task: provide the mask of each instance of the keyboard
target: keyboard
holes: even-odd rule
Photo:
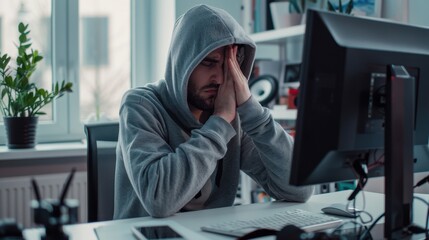
[[[268,229],[281,230],[284,226],[292,224],[308,232],[323,230],[335,227],[342,223],[341,219],[320,213],[315,213],[299,209],[292,209],[279,212],[269,216],[254,219],[242,220],[228,221],[216,224],[201,227],[201,230],[208,232],[238,237],[240,237],[255,230],[263,228]]]

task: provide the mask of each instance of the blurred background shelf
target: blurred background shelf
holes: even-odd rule
[[[277,120],[296,120],[297,114],[297,109],[288,109],[286,105],[275,105],[271,111],[271,113],[274,119]]]
[[[249,36],[258,44],[272,44],[274,45],[283,44],[287,39],[292,38],[301,37],[304,35],[305,31],[305,26],[303,23],[302,25],[298,25],[286,28],[271,30],[266,31],[252,34]]]

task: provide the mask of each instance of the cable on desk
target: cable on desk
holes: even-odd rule
[[[415,185],[412,187],[414,188],[418,187],[424,184],[425,183],[429,182],[429,175],[427,176],[422,179]]]
[[[370,226],[364,233],[360,238],[362,240],[366,239],[366,237],[369,233],[370,234],[371,231],[377,223],[379,221],[380,221],[381,218],[384,217],[385,213],[382,213]]]
[[[373,157],[374,161],[370,163],[369,162],[367,163],[368,169],[369,171],[377,167],[385,165],[384,164],[384,152],[382,152],[382,153],[379,157],[375,156],[377,155],[377,150],[374,150],[373,153]]]
[[[352,224],[354,225],[355,233],[354,231],[354,236],[360,236],[362,233],[363,229],[366,229],[366,226],[359,222],[354,220],[349,220],[351,221],[346,221],[341,224],[332,231],[331,234],[336,235],[334,234],[338,234],[342,235],[340,232],[344,230],[342,228],[347,225]],[[359,229],[358,233],[356,233],[356,228],[358,225]],[[347,230],[349,230],[348,228]]]
[[[414,196],[414,198],[419,200],[423,202],[428,206],[428,210],[426,216],[426,222],[425,231],[426,239],[429,239],[429,234],[428,230],[429,226],[429,202],[428,202],[424,199],[418,196]],[[368,227],[364,233],[359,239],[364,240],[362,239],[366,239],[368,234],[370,235],[370,233],[374,227],[380,220],[380,219],[384,217],[385,213],[383,213]],[[413,188],[419,187],[425,183],[429,182],[429,175],[428,175],[417,183]],[[383,156],[381,156],[374,162],[378,162],[381,158]],[[371,214],[368,213],[368,215],[372,218]]]
[[[365,169],[362,165],[362,160],[367,161],[368,159],[369,153],[367,154],[365,154],[365,158],[361,159],[357,159],[353,162],[352,167],[353,170],[358,177],[359,178],[358,183],[355,189],[348,198],[349,201],[353,200],[356,196],[365,186],[367,182],[368,178],[367,173],[367,169],[365,164]]]
[[[373,217],[369,212],[365,211],[361,211],[359,215],[358,216],[360,220],[363,224],[365,224],[369,223],[373,221]],[[363,213],[369,217],[369,219],[365,221],[362,217],[362,213]]]
[[[362,235],[366,237],[373,227],[369,230],[364,224],[371,222],[373,219],[372,215],[369,212],[365,211],[366,205],[366,199],[363,190],[368,180],[368,171],[370,168],[369,164],[369,160],[371,155],[371,151],[366,153],[364,157],[360,159],[355,160],[352,165],[353,167],[352,169],[354,173],[359,180],[356,188],[348,198],[349,202],[347,209],[353,201],[353,209],[356,209],[356,198],[357,194],[361,193],[363,200],[363,207],[361,212],[357,215],[355,211],[355,216],[359,217],[360,222],[354,221],[355,226],[360,225],[360,229],[359,234],[355,234],[358,240]],[[383,154],[377,158],[376,155],[376,151],[373,151],[374,157],[373,155],[374,162],[370,164],[372,169],[385,163],[380,161],[384,155]],[[366,221],[364,220],[362,216],[364,214],[370,218]],[[370,233],[369,235],[369,239],[373,239]],[[366,230],[362,232],[362,229]]]
[[[362,209],[358,212],[356,210],[356,198],[351,201],[347,204],[347,209],[349,209],[349,205],[353,202],[353,207],[354,211],[353,212],[355,217],[359,217],[359,219],[361,222],[361,223],[365,224],[369,223],[373,221],[373,218],[371,214],[367,211],[365,211],[366,205],[366,200],[365,196],[364,191],[361,192],[363,205]],[[370,218],[368,220],[364,220],[362,217],[362,214],[364,214]]]
[[[358,217],[360,213],[356,211],[356,198],[352,199],[354,200],[348,201],[348,202],[346,206],[346,210],[352,213],[353,213],[354,217]],[[365,209],[365,198],[363,194],[363,193],[362,191],[363,201],[363,205],[362,210]],[[351,209],[350,205],[353,204],[353,205]]]

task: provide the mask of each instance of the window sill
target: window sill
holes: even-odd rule
[[[4,160],[35,159],[41,158],[76,157],[81,157],[86,156],[86,143],[82,142],[66,142],[64,143],[43,143],[37,144],[35,148],[29,149],[8,149],[7,146],[0,146],[0,161]]]

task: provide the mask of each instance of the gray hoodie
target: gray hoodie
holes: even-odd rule
[[[120,129],[117,150],[114,214],[115,219],[145,216],[163,217],[172,215],[180,211],[231,206],[235,198],[242,170],[263,187],[271,197],[290,201],[305,201],[312,195],[313,187],[294,187],[289,185],[290,168],[293,139],[273,119],[268,109],[264,108],[252,97],[238,108],[236,118],[231,124],[217,116],[211,116],[203,125],[195,119],[187,105],[187,84],[191,73],[207,54],[222,46],[233,44],[244,44],[244,59],[241,65],[242,72],[249,78],[255,55],[255,44],[245,33],[241,27],[228,13],[223,10],[205,5],[199,5],[189,10],[176,21],[169,52],[165,79],[137,88],[131,89],[124,95],[120,111]]]

